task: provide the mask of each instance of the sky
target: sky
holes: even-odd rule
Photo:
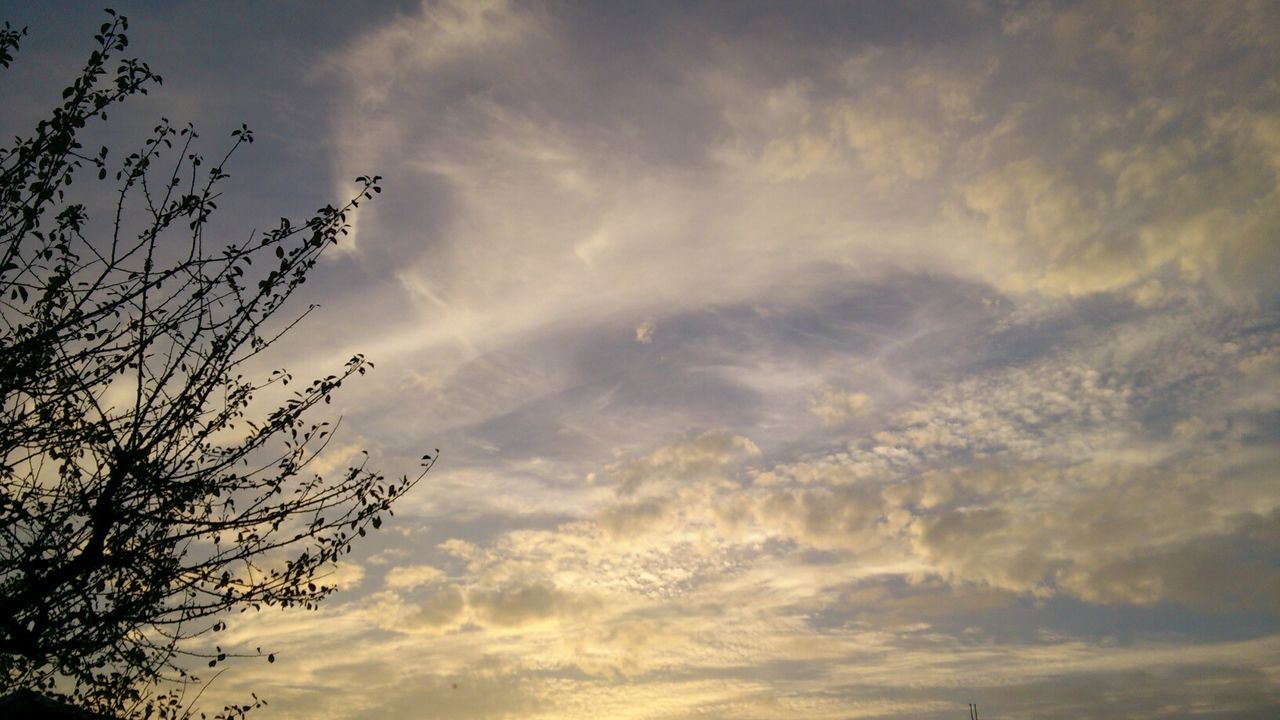
[[[333,399],[343,430],[319,464],[339,469],[365,448],[387,474],[413,473],[422,452],[440,448],[440,463],[332,577],[344,588],[319,611],[234,614],[218,643],[273,650],[277,662],[237,661],[204,693],[207,707],[259,694],[259,718],[959,719],[975,701],[984,718],[1273,718],[1280,703],[1280,83],[1280,4],[1273,2],[471,2],[116,3],[131,20],[131,50],[164,76],[163,86],[112,117],[113,133],[145,132],[159,115],[195,123],[211,148],[246,121],[259,140],[231,166],[222,219],[228,238],[345,197],[358,174],[382,174],[384,194],[358,211],[352,236],[329,255],[298,302],[321,303],[270,364],[321,377],[362,351],[377,369]],[[86,53],[102,14],[88,3],[0,3],[0,17],[31,31],[1,86],[0,128],[10,136],[35,123]]]

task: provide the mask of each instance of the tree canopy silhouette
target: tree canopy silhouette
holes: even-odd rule
[[[392,482],[360,463],[327,480],[311,471],[311,462],[331,438],[329,423],[307,423],[306,416],[349,379],[373,366],[360,355],[335,373],[304,385],[281,369],[255,381],[246,369],[313,309],[282,318],[279,313],[326,249],[347,233],[349,212],[380,191],[377,177],[357,177],[354,199],[230,244],[204,238],[231,157],[254,139],[246,126],[233,132],[228,150],[211,163],[199,154],[194,129],[160,121],[137,150],[117,160],[106,147],[89,151],[78,139],[90,123],[102,122],[116,105],[162,81],[144,62],[118,57],[127,47],[126,19],[110,11],[84,67],[34,133],[0,150],[0,679],[0,694],[20,687],[61,694],[96,712],[175,717],[185,712],[177,696],[155,690],[168,681],[198,682],[193,667],[218,666],[233,650],[192,651],[191,638],[223,630],[226,611],[272,607],[312,607],[334,589],[323,582],[326,570],[431,468],[431,454],[414,474]],[[106,218],[94,217],[72,195],[73,180],[111,198]],[[25,32],[6,25],[0,32],[0,66],[8,68]],[[224,714],[242,714],[249,706],[232,706]]]

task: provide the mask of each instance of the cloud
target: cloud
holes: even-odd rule
[[[1275,250],[1265,239],[1275,234],[1275,171],[1266,137],[1277,106],[1276,90],[1267,84],[1263,67],[1274,62],[1278,37],[1264,27],[1272,9],[1243,1],[1210,7],[1180,2],[1167,13],[1089,3],[1053,11],[1011,11],[1006,19],[1032,43],[1048,45],[1040,73],[1059,73],[1065,83],[1023,98],[993,135],[985,155],[1007,159],[974,171],[957,185],[968,207],[985,219],[987,231],[1021,257],[1021,262],[988,276],[1010,290],[1072,295],[1111,291],[1144,281],[1147,305],[1157,286],[1149,282],[1176,274],[1181,281],[1204,285],[1222,296],[1240,300],[1271,281],[1252,266]],[[1117,80],[1129,102],[1113,103]]]
[[[315,576],[318,584],[334,587],[340,590],[349,590],[359,586],[363,581],[365,574],[363,567],[357,563],[346,561],[341,561],[323,570]]]
[[[420,586],[434,583],[444,577],[444,573],[435,567],[428,565],[399,565],[388,570],[384,577],[384,585],[390,589],[401,590],[411,590]]]
[[[608,508],[596,520],[612,539],[616,540],[628,538],[660,527],[662,522],[670,517],[672,506],[671,500],[649,499],[625,503]]]
[[[430,593],[426,598],[416,602],[412,609],[395,624],[396,629],[425,630],[438,630],[459,624],[463,619],[466,606],[463,592],[457,586],[445,585]]]
[[[985,218],[992,238],[1015,254],[1030,253],[1031,277],[1017,271],[1003,280],[1019,291],[1039,289],[1057,293],[1080,294],[1113,289],[1130,281],[1133,276],[1132,259],[1125,257],[1124,248],[1116,245],[1112,238],[1096,238],[1104,210],[1097,201],[1087,197],[1063,172],[1050,167],[1037,157],[1010,163],[986,173],[963,187],[961,193],[967,206]]]
[[[980,582],[996,588],[1035,594],[1052,594],[1043,585],[1050,567],[1044,547],[1037,547],[1032,537],[1014,535],[1010,532],[1008,512],[1000,508],[958,510],[925,517],[913,523],[912,528],[916,535],[916,548],[930,568],[947,576],[963,581]]]
[[[498,587],[472,590],[467,595],[468,604],[479,622],[505,628],[529,626],[564,616],[579,616],[591,610],[594,604],[590,599],[562,591],[549,582],[534,581],[509,583]]]
[[[916,118],[892,116],[876,110],[851,108],[845,108],[839,120],[849,146],[856,150],[861,160],[874,177],[883,182],[919,181],[933,176],[940,166],[942,151],[942,136]]]
[[[1221,703],[1225,714],[1265,714],[1276,694],[1263,671],[1276,655],[1276,414],[1280,406],[1274,313],[1280,160],[1272,9],[1240,2],[1152,7],[1081,4],[754,7],[732,13],[708,5],[639,15],[609,6],[425,3],[343,45],[318,72],[336,78],[333,128],[338,177],[378,169],[388,193],[360,211],[358,241],[331,272],[360,280],[305,358],[333,353],[335,336],[380,362],[372,387],[352,402],[351,423],[392,460],[430,438],[446,458],[396,516],[408,533],[387,538],[368,562],[387,569],[383,583],[343,597],[309,636],[287,622],[258,628],[299,657],[291,682],[333,702],[315,716],[431,706],[453,716],[588,717],[935,717],[955,710],[955,687],[1026,717],[1182,715]],[[299,708],[323,706],[276,684]]]
[[[636,342],[642,344],[648,344],[652,342],[655,329],[655,324],[651,321],[645,321],[636,327],[635,334]]]
[[[873,404],[870,397],[866,393],[860,392],[842,392],[832,388],[824,388],[821,394],[810,399],[809,404],[810,411],[821,419],[827,426],[837,426],[846,422],[850,419],[864,414],[869,411]]]
[[[832,144],[829,138],[822,134],[811,132],[804,132],[795,136],[776,138],[770,141],[764,149],[760,162],[762,168],[769,177],[781,181],[804,178],[821,169],[833,152]]]
[[[760,450],[750,439],[719,431],[711,431],[689,440],[663,445],[644,457],[629,456],[609,465],[601,475],[604,479],[617,487],[620,494],[625,495],[634,493],[645,485],[658,482],[665,486],[682,479],[700,479],[716,475],[751,458],[760,456]]]
[[[767,532],[816,548],[843,548],[858,551],[871,550],[878,542],[871,534],[882,513],[882,506],[872,490],[845,486],[837,489],[807,488],[802,490],[770,492],[761,497],[755,508],[755,521]]]
[[[1151,8],[1114,6],[1103,2],[1087,3],[1039,17],[1058,51],[1076,66],[1096,70],[1115,66],[1124,71],[1130,83],[1144,90],[1172,87],[1179,91],[1200,90],[1215,80],[1251,80],[1267,56],[1275,52],[1280,36],[1275,30],[1276,10],[1265,3],[1232,0],[1210,8],[1194,3],[1177,3],[1162,12],[1151,12]],[[1223,63],[1230,63],[1230,72],[1224,72]]]
[[[1280,514],[1273,512],[1267,516],[1251,514],[1236,518],[1230,531],[1223,533],[1207,533],[1181,543],[1171,543],[1095,567],[1074,567],[1065,572],[1060,582],[1064,588],[1091,602],[1149,605],[1161,601],[1182,603],[1210,612],[1272,609],[1280,600],[1280,569],[1264,558],[1275,558],[1280,551]]]

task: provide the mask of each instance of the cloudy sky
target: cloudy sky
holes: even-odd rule
[[[323,303],[272,364],[320,376],[362,351],[378,369],[334,400],[344,430],[324,462],[339,468],[364,447],[389,474],[412,471],[424,450],[442,449],[439,465],[337,574],[345,589],[320,612],[235,615],[221,642],[274,649],[278,662],[239,661],[205,693],[217,705],[255,691],[271,703],[260,718],[963,718],[971,701],[989,718],[1274,718],[1280,699],[1280,88],[1280,3],[1158,3],[474,2],[117,3],[131,19],[132,49],[165,77],[164,87],[118,115],[119,133],[146,130],[158,115],[196,123],[212,149],[244,120],[259,140],[230,170],[225,232],[242,234],[346,195],[354,175],[381,173],[385,194],[361,209],[352,238],[329,257],[302,300]],[[32,30],[14,67],[0,81],[0,127],[12,136],[53,105],[102,17],[92,5],[4,2],[0,16]]]

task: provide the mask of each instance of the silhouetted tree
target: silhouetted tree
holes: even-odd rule
[[[191,664],[216,666],[231,652],[193,653],[187,640],[222,630],[226,611],[268,607],[311,607],[333,590],[322,582],[329,566],[427,472],[433,459],[425,455],[419,474],[390,483],[362,463],[327,481],[308,469],[330,437],[328,423],[304,424],[304,416],[371,363],[356,355],[337,373],[298,388],[284,370],[254,381],[241,372],[313,308],[283,321],[277,314],[326,249],[347,232],[348,212],[380,190],[377,177],[358,178],[355,199],[230,245],[204,240],[227,161],[254,137],[245,126],[233,133],[229,151],[210,164],[196,152],[196,132],[161,121],[138,150],[114,163],[106,147],[90,152],[76,139],[88,123],[106,120],[109,108],[161,81],[144,62],[116,58],[127,46],[125,19],[109,11],[84,68],[34,134],[0,151],[0,679],[0,694],[20,687],[61,695],[97,712],[173,717],[184,711],[176,695],[156,695],[166,682],[197,683]],[[90,220],[85,204],[71,201],[71,185],[88,174],[110,185],[111,218]],[[5,25],[0,34],[0,66],[8,67],[25,31]],[[273,399],[265,410],[253,400],[264,393]],[[241,715],[249,706],[232,707],[224,714]]]

